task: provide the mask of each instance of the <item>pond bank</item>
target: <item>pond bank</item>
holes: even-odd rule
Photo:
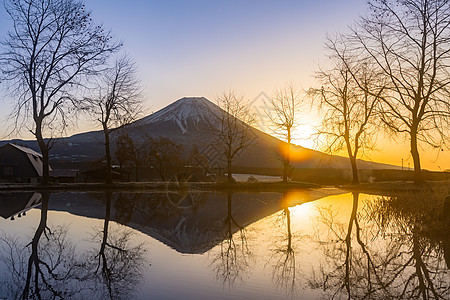
[[[8,184],[0,185],[0,191],[62,191],[95,191],[110,190],[141,191],[149,190],[164,191],[169,190],[173,191],[191,189],[210,191],[247,191],[256,192],[265,191],[280,192],[301,189],[317,189],[322,187],[314,183],[296,182],[290,182],[286,183],[280,182],[255,182],[251,183],[243,182],[232,183],[196,182],[179,183],[169,182],[116,182],[112,184],[100,183],[65,183],[53,184],[45,186],[40,185],[20,184]]]
[[[363,183],[356,185],[347,185],[339,186],[340,189],[347,191],[354,192],[358,192],[368,194],[373,194],[383,196],[393,196],[399,193],[406,192],[422,192],[442,190],[446,190],[448,195],[450,192],[450,182],[446,181],[428,181],[421,185],[416,184],[411,181],[392,181],[388,182]]]

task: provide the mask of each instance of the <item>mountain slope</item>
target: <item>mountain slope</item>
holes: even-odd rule
[[[147,135],[153,137],[164,136],[184,146],[185,157],[189,155],[194,146],[207,157],[211,166],[216,167],[224,167],[223,150],[218,143],[213,131],[218,126],[217,117],[223,112],[217,105],[202,97],[182,98],[154,113],[120,129],[128,133],[137,144]],[[233,165],[244,167],[281,168],[280,153],[284,143],[276,138],[251,127],[249,136],[252,145],[240,152],[233,162]],[[51,152],[51,159],[56,160],[83,161],[90,161],[98,159],[104,156],[103,136],[101,131],[91,131],[58,140]],[[293,165],[297,168],[331,168],[350,169],[348,158],[328,155],[320,152],[295,145],[292,157]],[[373,169],[388,168],[399,168],[394,166],[358,160],[359,168]],[[21,143],[27,145],[31,148],[39,150],[35,141],[18,141]]]

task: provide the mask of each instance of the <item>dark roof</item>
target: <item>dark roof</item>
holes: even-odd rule
[[[67,170],[51,170],[50,172],[50,176],[53,177],[75,177],[78,175],[79,171],[80,170],[69,169]]]
[[[39,153],[29,148],[17,145],[12,143],[7,143],[10,145],[28,154],[29,154],[42,158],[42,155]]]

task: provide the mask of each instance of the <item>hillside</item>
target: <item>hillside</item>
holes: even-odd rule
[[[195,146],[207,157],[211,166],[223,166],[223,151],[217,143],[214,131],[217,126],[217,116],[221,114],[221,109],[215,104],[203,97],[182,98],[160,110],[120,129],[128,133],[137,144],[146,135],[156,137],[161,136],[166,137],[182,145],[183,145],[186,157]],[[51,161],[61,160],[75,162],[95,161],[104,155],[103,135],[101,131],[91,131],[64,138],[59,138],[51,152]],[[251,145],[239,154],[233,165],[243,167],[280,168],[280,150],[283,145],[282,141],[255,128],[251,127],[250,132]],[[350,165],[346,157],[332,156],[295,145],[292,157],[294,168],[331,168],[348,169]],[[359,168],[366,169],[398,169],[399,167],[390,165],[358,160]],[[37,143],[33,141],[13,140],[13,142],[25,145],[38,151]]]

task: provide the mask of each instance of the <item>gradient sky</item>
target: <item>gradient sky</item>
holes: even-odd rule
[[[222,91],[232,89],[250,100],[254,99],[263,92],[270,96],[275,89],[290,81],[305,89],[314,85],[313,75],[318,66],[326,63],[323,44],[326,33],[343,32],[360,15],[364,14],[366,6],[364,0],[269,1],[261,0],[220,1],[194,0],[137,1],[101,0],[86,0],[85,5],[92,10],[94,21],[113,31],[117,38],[124,42],[124,48],[138,63],[146,97],[147,115],[182,97],[203,96],[213,101]],[[394,144],[380,143],[380,151],[369,154],[371,159],[400,165],[402,158],[412,163],[406,141]],[[298,136],[297,143],[309,147],[313,143],[307,139],[312,130],[310,125],[317,123],[316,114],[310,113],[311,107],[305,107]],[[438,158],[435,153],[423,155],[423,165],[429,169],[450,168],[450,155],[445,151]],[[2,6],[0,13],[0,36],[4,36],[10,25]],[[69,134],[100,128],[81,120],[77,128],[73,128]],[[0,116],[3,120],[10,108],[10,102],[6,99],[0,102]],[[12,137],[31,137],[23,133]]]

